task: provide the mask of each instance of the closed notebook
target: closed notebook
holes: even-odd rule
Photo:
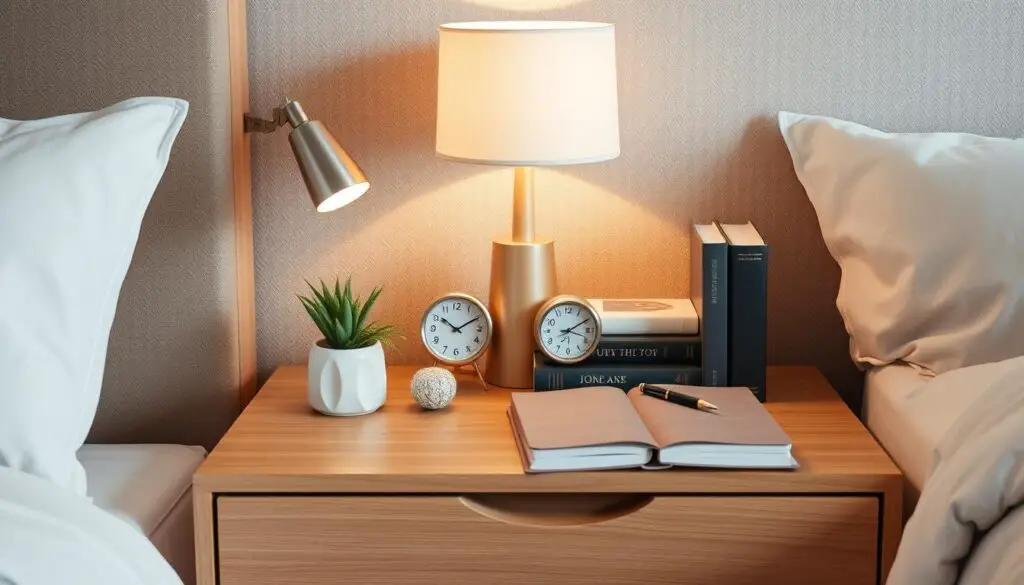
[[[704,412],[644,395],[636,387],[627,393],[613,387],[592,387],[541,393],[513,393],[508,413],[525,470],[531,472],[608,469],[638,467],[657,468],[675,466],[698,467],[786,469],[798,467],[791,453],[791,441],[748,388],[712,388],[672,385],[662,385],[666,388],[708,400],[720,408],[716,413]]]

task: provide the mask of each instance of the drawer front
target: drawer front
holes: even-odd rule
[[[685,584],[761,584],[765,583],[859,585],[876,583],[878,504],[870,497],[629,497],[611,502],[603,496],[523,496],[464,498],[449,496],[340,497],[316,496],[275,497],[221,496],[217,504],[220,585],[274,585],[346,583],[401,585],[412,584],[505,582],[555,585],[608,583]]]

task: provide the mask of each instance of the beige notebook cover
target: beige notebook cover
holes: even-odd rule
[[[720,408],[714,413],[701,411],[643,395],[637,388],[625,393],[616,388],[596,387],[538,393],[514,393],[508,410],[515,438],[527,472],[654,466],[693,466],[759,468],[795,468],[790,439],[747,388],[716,388],[662,385],[667,388],[711,401]]]

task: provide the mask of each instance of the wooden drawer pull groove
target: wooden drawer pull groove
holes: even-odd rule
[[[600,523],[631,514],[649,505],[655,498],[643,495],[599,494],[519,495],[492,495],[461,496],[460,500],[467,508],[489,518],[508,524],[543,527],[577,526]]]

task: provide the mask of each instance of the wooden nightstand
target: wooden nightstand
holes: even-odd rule
[[[628,583],[881,584],[893,560],[901,533],[901,474],[815,368],[777,367],[769,370],[770,410],[793,440],[799,471],[638,470],[524,475],[506,415],[508,391],[483,392],[469,376],[460,377],[459,395],[448,411],[422,412],[409,395],[410,367],[389,367],[389,397],[376,414],[353,418],[326,417],[313,412],[306,403],[306,373],[303,367],[282,367],[272,377],[196,473],[194,490],[198,573],[200,585],[370,583],[388,584],[513,582],[559,584]]]

